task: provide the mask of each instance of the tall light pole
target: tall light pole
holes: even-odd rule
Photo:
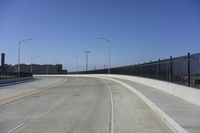
[[[92,52],[90,51],[84,51],[84,52],[86,55],[86,73],[88,70],[88,54]]]
[[[77,75],[78,73],[78,56],[73,56],[71,57],[75,58],[77,63],[76,62],[77,68]]]
[[[31,73],[33,73],[33,59],[40,57],[38,56],[33,56],[35,57],[31,57]]]
[[[99,37],[99,38],[96,39],[104,40],[108,46],[109,58],[108,56],[109,63],[108,70],[108,74],[110,74],[110,66],[111,68],[110,64],[111,60],[110,59],[110,40],[107,40],[109,39]]]
[[[26,41],[30,41],[34,39],[30,38],[29,39],[25,39],[18,42],[18,77],[20,77],[20,53],[21,49],[19,48],[21,48],[21,44]]]

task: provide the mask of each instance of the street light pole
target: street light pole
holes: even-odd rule
[[[84,51],[86,55],[86,73],[88,70],[88,54],[92,52],[90,51]]]
[[[20,50],[21,44],[20,46],[20,42],[19,40],[18,51],[18,68],[17,73],[18,71],[18,77],[20,77]]]
[[[72,56],[76,59],[77,63],[77,75],[78,73],[78,56]]]
[[[35,56],[31,58],[31,73],[33,73],[33,59],[38,58],[40,56]]]
[[[105,43],[108,45],[108,49],[109,55],[108,59],[109,61],[108,70],[108,74],[110,74],[110,69],[111,65],[109,64],[111,64],[110,53],[110,40],[109,40],[105,38],[100,38],[100,37],[96,39],[98,39],[103,40],[108,43]]]
[[[20,77],[20,54],[21,48],[21,44],[26,41],[30,41],[34,39],[31,38],[29,39],[25,39],[18,42],[18,77]]]
[[[108,74],[110,74],[110,45],[108,43],[109,49],[109,65]]]

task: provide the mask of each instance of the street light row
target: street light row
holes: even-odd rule
[[[107,40],[109,39],[99,37],[98,39],[97,37],[97,39],[105,41],[108,46],[108,63],[109,61],[108,70],[108,74],[110,74],[110,69],[111,65],[109,64],[111,64],[110,55],[110,40]],[[86,73],[88,70],[88,54],[92,52],[90,51],[84,51],[84,52],[86,55]],[[72,57],[76,58],[77,62],[77,73],[78,75],[78,70],[79,72],[78,67],[78,56],[74,56]],[[105,68],[105,65],[104,66]]]
[[[21,73],[20,68],[20,59],[21,55],[20,57],[21,53],[21,45],[25,43],[23,42],[35,40],[31,38],[26,38],[28,39],[20,40],[18,43],[18,65],[17,69],[18,77],[20,77],[20,71]],[[31,58],[31,73],[33,73],[33,59],[40,57],[38,56],[34,56],[32,57]],[[47,66],[47,75],[48,73],[48,64]]]
[[[18,50],[18,77],[20,77],[20,60],[21,44],[22,44],[27,41],[31,41],[35,39],[29,38],[22,40],[19,41]],[[111,68],[110,63],[111,63],[110,60],[110,40],[107,40],[109,39],[99,37],[98,39],[97,37],[97,39],[105,41],[108,46],[108,55],[109,53],[108,59],[109,63],[108,70],[108,74],[110,74],[110,66]],[[88,54],[92,52],[90,51],[84,51],[84,52],[86,55],[86,73],[88,70]],[[31,58],[31,73],[33,72],[33,68],[32,63],[33,65],[33,59],[37,58],[40,56],[35,56]],[[79,70],[78,69],[78,56],[73,56],[73,58],[76,58],[77,62],[77,74]]]

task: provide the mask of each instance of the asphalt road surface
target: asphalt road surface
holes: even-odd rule
[[[16,86],[19,90],[20,86],[23,86],[27,84],[27,89],[31,87],[36,89],[30,93],[21,95],[18,97],[13,96],[8,98],[1,103],[0,99],[0,133],[167,133],[173,132],[141,99],[128,89],[115,82],[102,79],[92,78],[81,78],[75,77],[59,78],[61,81],[56,78],[57,83],[52,84],[45,87],[41,81],[49,82],[52,83],[55,79],[46,77],[41,80],[35,81],[31,83],[24,83]],[[9,87],[15,89],[16,85],[13,85]],[[1,90],[6,89],[1,86],[0,91],[1,94]],[[38,87],[39,83],[43,87]]]

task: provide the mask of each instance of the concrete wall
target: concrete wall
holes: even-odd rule
[[[20,78],[8,79],[4,79],[0,80],[0,86],[5,86],[6,85],[13,84],[25,81],[32,80],[35,78],[31,77],[26,77],[24,78]]]

